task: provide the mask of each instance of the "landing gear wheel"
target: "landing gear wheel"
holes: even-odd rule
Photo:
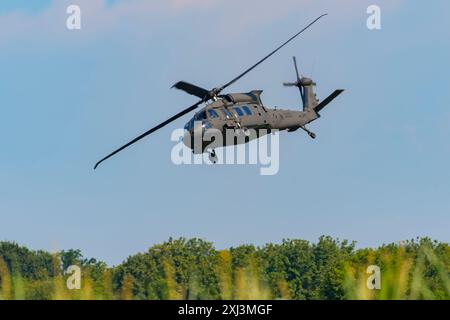
[[[214,164],[216,164],[218,160],[217,156],[214,149],[210,152],[209,153],[209,160]]]
[[[310,131],[306,128],[304,127],[299,127],[302,129],[313,139],[317,138],[316,137],[316,134]]]

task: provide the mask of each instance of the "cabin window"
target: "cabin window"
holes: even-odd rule
[[[216,111],[212,109],[208,109],[208,112],[211,118],[217,118],[218,116],[218,115]]]
[[[229,111],[225,108],[223,108],[222,111],[227,119],[229,119],[233,118],[233,116],[230,111]]]
[[[234,109],[238,115],[239,116],[241,117],[244,116],[244,112],[240,109],[242,108],[236,107]]]
[[[242,108],[247,115],[250,116],[252,115],[252,113],[249,107],[247,106],[243,106]]]

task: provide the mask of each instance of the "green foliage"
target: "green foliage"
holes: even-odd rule
[[[6,265],[11,275],[12,274],[19,274],[24,278],[36,280],[45,279],[56,275],[58,271],[53,264],[53,258],[51,254],[43,251],[32,251],[15,243],[9,242],[0,242],[0,257]]]
[[[42,251],[33,251],[10,242],[0,242],[0,299],[228,299],[446,299],[450,299],[450,245],[425,238],[415,239],[397,244],[387,244],[375,249],[369,248],[355,249],[355,244],[323,236],[316,244],[303,240],[287,239],[278,244],[269,243],[264,246],[243,245],[225,250],[217,251],[210,242],[199,239],[170,239],[162,244],[154,245],[146,252],[133,255],[117,267],[109,267],[103,262],[83,257],[81,250],[68,250],[53,254]],[[68,276],[66,272],[70,265],[78,265],[82,271],[82,290],[68,290],[65,284]],[[370,290],[366,287],[367,267],[374,264],[382,268],[381,290]]]
[[[131,279],[133,283],[133,296],[138,299],[186,299],[190,298],[201,299],[214,299],[219,298],[218,278],[215,272],[215,267],[218,261],[218,254],[211,243],[198,239],[192,239],[188,240],[181,238],[177,240],[170,239],[162,244],[153,246],[148,252],[130,257],[116,269],[114,280],[117,289],[123,286],[125,279]]]

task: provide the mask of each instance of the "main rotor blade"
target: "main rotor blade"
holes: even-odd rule
[[[201,99],[203,99],[209,94],[209,90],[200,87],[184,81],[180,81],[175,84],[171,87],[187,92],[189,94],[196,96]]]
[[[255,68],[266,60],[286,45],[306,30],[320,19],[328,14],[323,14],[317,18],[308,25],[293,36],[288,40],[281,45],[265,57],[259,61],[254,65],[238,76],[232,80],[216,90],[216,94],[220,93],[220,92],[234,83],[240,79]]]
[[[99,161],[98,161],[94,167],[94,171],[98,166],[99,164],[126,148],[145,137],[154,132],[158,130],[177,119],[186,114],[197,108],[200,104],[204,102],[204,100],[201,100],[195,104],[188,108],[187,108],[173,116],[165,121],[145,132],[128,143],[113,152]]]

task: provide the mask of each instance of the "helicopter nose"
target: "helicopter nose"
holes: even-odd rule
[[[203,121],[194,122],[194,126],[191,126],[191,122],[188,123],[185,127],[186,130],[183,137],[183,144],[192,149],[194,149],[194,143],[197,141],[203,142],[203,136],[206,131],[212,127],[211,123],[207,120],[203,120]]]
[[[192,146],[193,145],[192,140],[193,140],[191,135],[189,131],[187,131],[184,133],[183,140],[183,144],[187,147],[192,149],[191,145]]]
[[[197,141],[198,142],[201,144],[203,137],[203,130],[199,130],[201,131],[196,131],[192,132],[188,131],[185,131],[183,138],[183,144],[187,147],[191,149],[194,149],[194,145]]]

